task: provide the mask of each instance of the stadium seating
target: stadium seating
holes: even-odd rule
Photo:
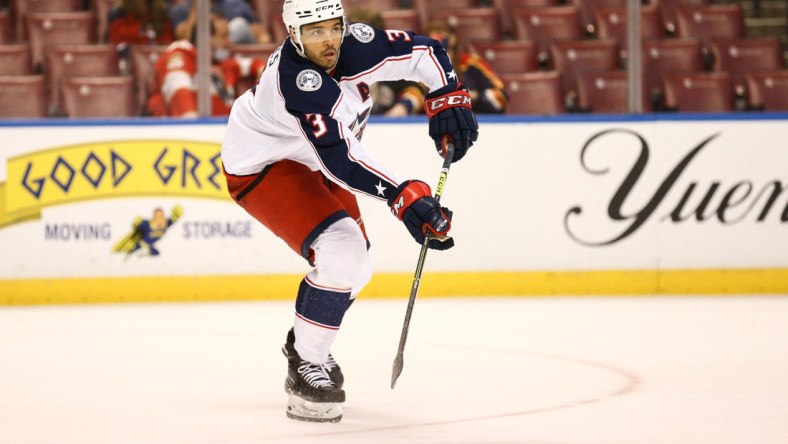
[[[694,7],[678,7],[676,11],[677,15],[676,32],[676,37],[683,37],[700,38],[704,48],[708,48],[710,40],[716,38],[744,38],[744,24],[741,7],[737,3],[729,5],[714,5]]]
[[[404,9],[400,10],[388,10],[380,11],[381,17],[387,29],[392,29],[419,32],[421,31],[421,24],[420,19],[416,11],[412,9]]]
[[[596,23],[594,11],[601,7],[625,8],[627,0],[568,0],[567,4],[577,6],[579,11],[582,26],[586,34],[591,35],[596,35]]]
[[[14,6],[16,11],[19,16],[22,16],[28,13],[53,12],[73,12],[82,10],[85,2],[82,0],[13,0]]]
[[[267,60],[272,53],[277,49],[280,44],[278,43],[257,43],[253,44],[231,44],[228,48],[231,56],[235,56],[237,55],[245,57]]]
[[[615,40],[622,60],[626,58],[627,42],[627,12],[625,8],[619,7],[600,7],[595,9],[594,14],[594,20],[596,28],[596,34],[598,38],[603,39],[609,38]],[[658,7],[652,6],[641,6],[641,38],[661,38],[665,35],[662,21],[660,17]]]
[[[135,81],[135,87],[137,100],[138,114],[143,114],[146,109],[147,99],[152,91],[155,80],[155,65],[159,58],[160,54],[166,50],[167,45],[131,45],[130,53],[131,55],[131,71]]]
[[[562,85],[569,99],[570,104],[576,95],[577,81],[578,75],[585,71],[610,71],[619,69],[619,60],[615,42],[611,39],[604,40],[586,40],[555,42],[551,44],[551,57],[555,70],[559,72],[562,80]]]
[[[45,48],[45,73],[48,80],[49,102],[50,113],[56,115],[60,113],[60,85],[64,77],[73,76],[116,76],[120,74],[118,55],[114,45],[50,45]]]
[[[675,34],[677,25],[677,8],[682,7],[699,7],[706,6],[711,4],[711,0],[654,0],[653,3],[656,4],[660,12],[666,32],[671,35]]]
[[[580,111],[598,114],[605,113],[624,114],[629,111],[629,84],[627,72],[622,70],[614,71],[588,71],[579,73],[577,81],[577,104]],[[651,112],[651,101],[644,87],[641,93],[642,112]]]
[[[501,39],[501,31],[499,21],[499,17],[496,10],[492,8],[476,8],[474,9],[449,9],[437,11],[432,14],[433,19],[444,21],[454,27],[460,40],[461,45],[474,41],[493,41]]]
[[[782,45],[778,38],[767,38],[711,39],[710,46],[713,62],[712,67],[714,71],[725,71],[732,75],[735,91],[738,96],[744,96],[746,85],[745,75],[749,72],[759,70],[779,70],[784,68]]]
[[[520,8],[533,7],[545,7],[558,6],[561,2],[561,0],[492,0],[493,7],[497,10],[500,20],[502,32],[505,36],[510,37],[515,36],[515,26],[512,11]]]
[[[499,74],[506,73],[520,73],[539,70],[539,66],[537,57],[536,46],[532,41],[522,40],[510,40],[506,41],[486,42],[473,42],[471,47],[473,51],[485,60],[495,72]]]
[[[132,76],[113,76],[111,77],[66,77],[62,81],[63,108],[67,116],[74,118],[99,117],[103,118],[116,117],[133,117],[136,112],[136,101],[134,97],[134,86]]]
[[[7,10],[0,10],[0,44],[6,44],[15,41],[15,32],[12,28],[12,22],[10,18],[9,14]]]
[[[24,76],[0,76],[0,118],[42,118],[47,116],[46,94],[45,84],[43,75],[28,75]]]
[[[663,87],[662,76],[666,74],[686,72],[701,72],[704,68],[701,52],[701,42],[697,39],[686,39],[671,38],[667,39],[647,39],[642,42],[642,62],[643,83],[652,99],[653,106],[656,110],[660,109],[663,96]]]
[[[50,13],[33,13],[27,14],[26,19],[29,35],[29,40],[31,47],[31,54],[34,67],[43,61],[44,46],[58,44],[86,44],[95,43],[95,28],[94,17],[91,12],[54,12]]]
[[[17,40],[27,40],[28,36],[27,26],[25,18],[28,14],[35,13],[77,12],[83,10],[83,0],[12,0],[16,18],[16,33],[15,35]]]
[[[443,20],[457,29],[461,45],[482,57],[505,83],[511,99],[508,112],[547,115],[576,111],[599,113],[627,112],[627,73],[620,68],[626,64],[626,0],[347,0],[345,9],[368,8],[379,12],[387,28],[420,31],[431,20]],[[782,43],[776,38],[745,38],[742,5],[716,0],[645,0],[641,7],[644,111],[677,110],[681,112],[727,111],[741,108],[745,98],[748,107],[767,110],[784,109],[781,96],[787,83]],[[0,11],[0,78],[22,77],[9,92],[39,87],[32,73],[43,72],[44,114],[82,116],[138,115],[143,112],[155,76],[153,66],[166,45],[130,45],[130,76],[123,76],[116,48],[96,43],[105,41],[109,11],[115,0],[9,0],[10,10]],[[231,45],[230,54],[266,59],[287,34],[280,16],[284,0],[248,0],[269,28],[275,44]],[[124,88],[131,79],[133,111],[73,109],[75,103],[99,96],[105,88]],[[71,109],[67,112],[61,85],[68,79]],[[72,78],[90,78],[77,84]],[[240,82],[239,93],[249,86]],[[715,86],[721,89],[715,97],[712,91]],[[34,109],[26,114],[40,114]]]
[[[747,102],[749,107],[753,109],[760,109],[766,111],[788,111],[788,70],[776,70],[774,71],[757,71],[746,74],[747,94]]]
[[[557,7],[523,8],[514,10],[515,30],[516,38],[533,40],[536,44],[540,63],[550,66],[550,44],[555,41],[566,40],[578,40],[583,37],[583,33],[578,8],[573,6],[561,6]]]
[[[501,79],[504,83],[509,98],[509,102],[506,112],[508,114],[555,115],[564,114],[566,110],[564,99],[564,93],[559,75],[556,71],[545,71],[541,72],[512,74],[501,74]]]
[[[392,10],[401,8],[401,0],[343,0],[343,7],[348,11],[358,8],[368,8],[376,11],[387,10]]]
[[[16,44],[8,44],[0,45],[0,75],[28,75],[32,74],[32,65],[29,45],[26,43],[18,43]]]
[[[449,1],[441,0],[412,0],[412,6],[419,16],[420,23],[423,29],[430,20],[434,18],[434,14],[443,11],[450,9],[467,9],[479,7],[479,0],[453,0]]]
[[[734,110],[734,96],[731,76],[724,72],[710,72],[704,73],[668,74],[663,75],[664,91],[664,101],[666,109],[682,112],[729,112]]]

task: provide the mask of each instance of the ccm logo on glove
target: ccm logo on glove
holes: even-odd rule
[[[428,109],[426,110],[428,117],[431,117],[439,112],[449,108],[461,106],[470,109],[472,104],[470,95],[465,91],[458,91],[450,95],[446,95],[432,100],[428,102]]]
[[[451,83],[428,94],[425,99],[425,112],[429,118],[429,135],[434,140],[437,151],[444,159],[448,151],[447,144],[452,142],[455,148],[451,161],[455,162],[463,158],[467,151],[478,138],[478,124],[472,109],[472,99],[467,89],[462,84]]]

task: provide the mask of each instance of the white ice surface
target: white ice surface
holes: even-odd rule
[[[307,424],[286,418],[283,385],[286,363],[279,350],[292,320],[293,302],[45,306],[0,308],[0,444],[60,444],[411,443],[599,443],[788,443],[788,297],[734,297],[516,298],[421,299],[416,302],[402,373],[395,390],[390,389],[390,376],[407,300],[364,300],[362,295],[347,314],[333,351],[346,376],[344,418],[340,424]]]

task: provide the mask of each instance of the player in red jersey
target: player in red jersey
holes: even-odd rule
[[[196,77],[197,67],[197,52],[192,40],[178,40],[169,45],[155,65],[156,76],[154,90],[148,100],[147,111],[151,116],[167,116],[187,118],[198,118]],[[238,93],[235,89],[240,79],[249,77],[258,78],[265,66],[265,61],[246,58],[230,58],[228,52],[229,39],[227,19],[213,13],[211,20],[211,47],[213,54],[211,73],[211,116],[227,116]]]

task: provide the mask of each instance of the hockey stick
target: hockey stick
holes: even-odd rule
[[[404,364],[403,355],[409,328],[410,320],[416,297],[420,283],[421,276],[428,249],[428,245],[431,237],[428,231],[423,242],[420,252],[412,285],[398,348],[397,354],[394,361],[391,382],[391,389],[394,389],[397,380],[402,372]],[[447,143],[447,148],[438,183],[435,192],[434,198],[439,202],[443,193],[454,151],[454,145],[451,143]]]

